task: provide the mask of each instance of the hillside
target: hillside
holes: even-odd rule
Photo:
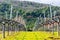
[[[24,16],[22,17],[26,20],[26,24],[27,26],[25,27],[29,28],[33,28],[38,17],[41,15],[42,18],[44,18],[44,14],[45,12],[45,17],[48,17],[49,14],[49,18],[51,16],[50,13],[50,8],[48,4],[43,4],[34,2],[24,1],[9,1],[11,2],[7,1],[9,2],[5,1],[1,1],[0,4],[0,17],[5,18],[6,18],[6,12],[7,14],[7,18],[10,19],[9,16],[10,18],[11,8],[11,3],[13,8],[11,9],[13,10],[12,13],[13,13],[12,16],[13,20],[16,16],[18,10],[18,16]],[[54,11],[56,11],[56,15],[58,13],[59,15],[60,11],[60,7],[50,5],[53,7],[51,7],[52,9],[52,14],[54,14]],[[51,15],[53,16],[55,15]],[[43,21],[43,20],[42,19],[42,21]]]

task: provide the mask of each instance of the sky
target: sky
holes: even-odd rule
[[[41,3],[47,4],[51,4],[55,6],[60,6],[60,0],[18,0],[21,1],[29,1]]]
[[[55,6],[59,6],[60,8],[60,0],[17,0],[20,1],[28,1],[40,3],[49,4],[51,4]],[[0,0],[0,1],[4,1],[2,0]]]

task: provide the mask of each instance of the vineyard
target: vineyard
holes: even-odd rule
[[[15,0],[11,1],[13,0],[8,0],[10,1],[6,0],[3,1],[1,0],[0,5],[0,40],[60,40],[60,7],[49,4],[45,4],[33,2],[27,1],[20,1],[16,0],[18,1]]]

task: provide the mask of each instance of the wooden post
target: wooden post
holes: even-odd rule
[[[58,34],[59,31],[59,27],[57,23],[57,37],[59,33]]]
[[[59,19],[56,21],[58,21],[57,28],[57,37],[59,34]]]
[[[43,28],[44,30],[45,32],[45,23]]]
[[[54,22],[53,24],[53,32],[52,30],[54,36]]]
[[[3,25],[2,30],[3,38],[5,38],[5,24],[6,23],[2,22],[3,23],[2,27]]]
[[[10,26],[8,22],[8,34],[6,35],[9,35],[9,26]]]

